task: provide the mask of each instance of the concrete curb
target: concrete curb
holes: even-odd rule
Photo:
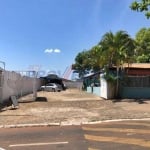
[[[47,123],[31,124],[24,124],[8,125],[0,125],[0,128],[18,128],[33,127],[45,127],[60,126],[70,126],[75,125],[73,126],[86,125],[98,124],[103,123],[115,122],[128,121],[150,121],[150,118],[144,118],[140,119],[122,119],[106,120],[101,121],[89,122],[74,122],[70,123],[72,122],[68,122],[52,123]]]
[[[83,125],[88,124],[97,124],[104,123],[115,122],[128,121],[150,121],[150,118],[142,118],[140,119],[121,119],[107,120],[100,121],[90,122],[86,122],[88,123],[84,122],[82,123]]]
[[[48,126],[46,127],[50,126],[48,127],[53,126],[60,126],[60,123],[40,123],[38,124],[23,124],[9,125],[1,125],[0,128],[19,128],[32,127],[45,127]]]

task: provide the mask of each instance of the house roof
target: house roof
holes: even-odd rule
[[[127,63],[123,65],[123,67],[128,68],[126,67],[133,68],[137,68],[146,69],[150,69],[150,63],[133,63],[128,65]]]
[[[84,78],[88,78],[96,75],[99,74],[103,73],[103,71],[101,69],[100,71],[93,73],[88,74],[83,77]]]

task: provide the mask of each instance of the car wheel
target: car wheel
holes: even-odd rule
[[[41,87],[41,91],[44,91],[46,89],[42,88]]]
[[[55,89],[52,89],[52,92],[55,92]]]

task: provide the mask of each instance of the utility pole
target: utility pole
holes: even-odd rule
[[[33,82],[33,98],[35,101],[37,97],[37,93],[36,82],[37,72],[35,71],[33,71],[33,77],[34,75],[33,79],[34,77]]]

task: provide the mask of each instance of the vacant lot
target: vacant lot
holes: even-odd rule
[[[31,100],[31,96],[29,95],[20,99],[19,109],[13,109],[10,107],[1,111],[0,114],[0,125],[11,124],[17,124],[40,123],[76,123],[87,122],[112,119],[129,118],[150,118],[150,101],[124,100],[120,102],[113,102],[116,100],[104,100],[97,96],[75,89],[70,89],[60,92],[38,92],[38,97],[36,101]]]

